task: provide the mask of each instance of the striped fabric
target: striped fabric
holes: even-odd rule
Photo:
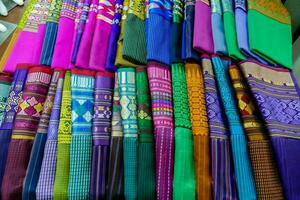
[[[12,133],[12,139],[9,146],[6,166],[1,190],[2,200],[17,199],[22,199],[22,191],[23,181],[25,177],[28,164],[30,158],[30,154],[34,138],[36,133],[46,97],[51,79],[52,70],[43,66],[36,66],[29,69],[24,91],[22,96],[22,100],[20,101]]]
[[[118,78],[119,84],[121,112],[122,124],[123,129],[124,133],[123,147],[124,153],[124,180],[125,186],[124,191],[125,199],[132,200],[137,199],[137,114],[136,93],[135,68],[119,68],[118,71]]]
[[[70,151],[70,170],[68,192],[68,199],[72,200],[81,199],[89,199],[90,189],[90,183],[92,163],[92,124],[94,105],[94,72],[85,70],[73,69],[72,72],[71,84],[72,100],[72,133]]]
[[[57,140],[57,136],[59,123],[61,106],[62,96],[62,92],[64,81],[64,72],[59,72],[59,78],[57,83],[57,87],[51,114],[48,128],[47,137],[44,150],[43,158],[40,171],[38,182],[36,188],[36,199],[39,200],[49,199],[49,200],[53,199],[53,190],[56,167]]]
[[[23,187],[22,198],[23,200],[36,199],[36,194],[35,192],[41,168],[43,157],[45,144],[47,137],[48,128],[50,116],[51,114],[55,96],[58,81],[60,74],[65,72],[59,70],[55,70],[53,74],[48,92],[43,108],[42,114],[39,123],[36,135],[34,140],[30,158],[27,169],[26,176],[24,180]]]
[[[173,175],[174,153],[174,138],[173,117],[172,94],[171,78],[171,74],[170,70],[168,66],[159,64],[154,62],[150,62],[147,67],[148,77],[150,87],[152,108],[154,124],[155,143],[156,161],[156,181],[157,199],[164,200],[168,200],[172,199]]]
[[[224,120],[225,118],[224,114],[223,109],[220,103],[221,100],[216,86],[216,82],[215,77],[212,66],[211,60],[208,58],[202,58],[203,76],[204,76],[205,92],[206,103],[209,128],[211,157],[212,179],[212,183],[213,199],[223,199],[234,200],[238,198],[236,189],[236,185],[234,173],[234,167],[232,161],[231,147],[230,144],[229,132],[226,125]]]
[[[230,84],[230,80],[227,74],[230,61],[226,60],[222,60],[218,57],[212,57],[213,67],[217,82],[218,87],[227,119],[229,127],[230,133],[233,158],[234,161],[235,173],[237,180],[237,186],[238,194],[240,199],[256,199],[256,194],[254,180],[250,163],[244,130],[241,123],[238,112],[235,102],[234,95]]]
[[[113,94],[114,78],[114,73],[104,72],[97,72],[95,79],[94,102],[94,108],[93,131],[93,153],[92,164],[91,189],[90,193],[91,199],[105,199],[106,187],[108,175],[109,148],[111,131],[112,105]]]
[[[110,200],[117,199],[121,200],[124,199],[124,181],[123,172],[124,168],[123,155],[123,130],[121,122],[121,110],[120,101],[119,84],[118,73],[115,73],[115,80],[113,100],[112,119],[112,129],[110,142],[109,159],[108,175],[107,194],[107,199]]]
[[[205,101],[204,88],[204,81],[202,73],[202,68],[199,64],[193,63],[186,63],[185,67],[186,73],[187,86],[189,101],[191,116],[192,130],[194,141],[194,151],[196,182],[196,191],[198,199],[203,199],[207,200],[212,199],[211,174],[211,168],[210,164],[211,162],[209,146],[209,135],[207,114]]]
[[[53,191],[53,200],[67,199],[68,197],[69,170],[70,160],[70,153],[71,131],[72,122],[71,115],[71,75],[70,71],[66,71],[65,74],[64,84],[63,88],[61,108],[57,140],[57,150],[55,179]]]
[[[236,65],[231,65],[229,71],[230,75],[235,91],[236,97],[238,101],[239,109],[246,135],[247,135],[249,152],[255,180],[258,198],[261,199],[284,199],[282,186],[281,185],[276,165],[273,152],[267,131],[265,129],[259,113],[248,89],[243,79],[243,77],[240,71]]]
[[[7,103],[8,96],[10,91],[11,81],[12,83],[12,77],[2,74],[1,73],[0,80],[0,128],[1,126],[4,118],[4,113]]]
[[[155,199],[156,195],[155,188],[155,163],[154,140],[152,120],[151,106],[150,91],[149,87],[146,67],[136,67],[136,93],[138,109],[137,111],[138,133],[138,199],[150,200]]]
[[[13,83],[12,81],[10,92],[7,100],[7,104],[3,115],[3,121],[2,125],[0,129],[0,144],[1,142],[0,149],[0,186],[1,188],[2,181],[4,174],[9,144],[11,140],[11,138],[12,130],[15,118],[17,112],[19,101],[22,97],[22,92],[26,81],[27,73],[28,71],[27,66],[23,66],[19,65],[19,67],[18,65],[15,74],[14,72]]]
[[[190,116],[189,102],[185,72],[184,64],[182,62],[177,64],[172,64],[172,87],[174,107],[175,129],[175,156],[174,171],[173,194],[173,199],[195,199],[196,195],[195,167],[194,164],[194,147],[192,134]]]

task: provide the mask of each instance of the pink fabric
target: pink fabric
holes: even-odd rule
[[[59,22],[57,36],[52,61],[52,65],[51,63],[52,68],[57,68],[55,67],[66,69],[70,69],[74,67],[71,63],[71,57],[73,42],[73,38],[75,30],[76,7],[77,5],[76,1],[72,0],[73,1],[63,1],[62,7],[61,10],[61,15],[59,19]]]
[[[195,4],[195,13],[194,26],[193,47],[197,50],[203,53],[213,54],[214,50],[213,40],[212,36],[211,19],[211,8],[208,0],[197,0]]]
[[[107,52],[109,41],[109,39],[112,27],[112,23],[114,14],[115,6],[115,2],[112,0],[106,0],[103,2],[99,2],[98,11],[95,30],[92,46],[91,51],[89,64],[90,68],[91,69],[99,71],[105,71],[105,67]]]
[[[96,21],[97,9],[99,0],[92,0],[89,12],[88,17],[80,44],[76,60],[76,66],[87,69],[89,68],[89,62],[91,49],[94,33]]]

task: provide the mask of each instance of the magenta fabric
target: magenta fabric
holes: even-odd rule
[[[107,0],[103,2],[100,0],[98,8],[97,18],[96,22],[95,31],[93,39],[91,51],[89,64],[91,69],[99,71],[105,71],[105,66],[109,41],[109,39],[112,27],[112,23],[114,15],[115,5],[115,1],[113,0]]]
[[[99,0],[92,0],[91,3],[88,16],[83,34],[80,44],[76,60],[76,66],[87,69],[89,68],[89,62],[91,49],[94,33],[96,21],[97,9]]]
[[[210,4],[208,0],[197,0],[195,4],[195,13],[194,26],[193,47],[197,50],[203,53],[213,54],[214,52],[214,47],[212,35],[211,18],[211,9]]]
[[[57,36],[55,46],[52,62],[51,66],[54,68],[59,67],[57,68],[70,69],[74,66],[71,63],[71,55],[73,43],[73,37],[75,30],[75,22],[76,14],[77,0],[63,0],[63,3],[61,9],[61,14],[59,19]]]

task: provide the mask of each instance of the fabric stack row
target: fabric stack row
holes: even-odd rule
[[[0,63],[3,72],[0,76],[0,179],[2,200],[60,199],[142,199],[175,200],[242,199],[281,199],[300,200],[300,158],[297,154],[300,149],[300,90],[290,70],[292,66],[291,51],[292,47],[290,16],[279,0],[202,0],[198,1],[188,0],[99,0],[30,0],[9,45]]]

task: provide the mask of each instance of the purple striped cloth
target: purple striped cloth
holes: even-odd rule
[[[107,179],[109,151],[110,137],[111,129],[112,107],[112,101],[114,81],[114,73],[106,72],[99,72],[96,74],[96,78],[94,94],[94,107],[93,130],[93,150],[92,165],[91,186],[90,195],[91,199],[104,199],[105,197]]]

